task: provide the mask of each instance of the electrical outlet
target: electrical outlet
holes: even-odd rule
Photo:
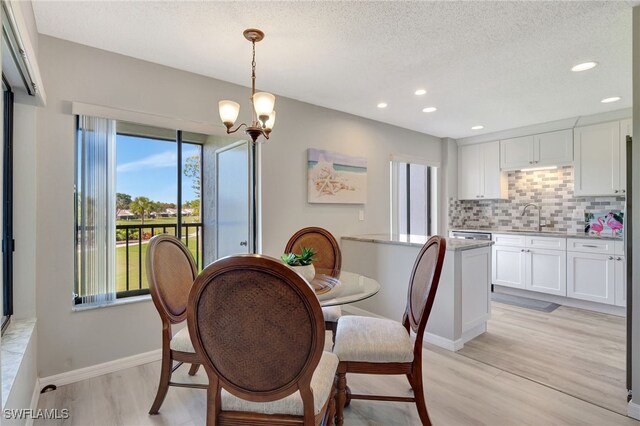
[[[364,216],[364,210],[362,209],[360,210],[359,211],[359,219],[360,221],[364,221],[365,217]]]

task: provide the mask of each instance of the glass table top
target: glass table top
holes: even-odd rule
[[[345,271],[341,271],[339,278],[336,279],[320,273],[316,275],[316,277],[312,283],[316,287],[321,286],[327,283],[331,284],[332,288],[325,292],[317,295],[318,299],[323,307],[335,306],[357,302],[368,298],[376,294],[380,289],[380,284],[376,281],[368,277],[354,273]]]

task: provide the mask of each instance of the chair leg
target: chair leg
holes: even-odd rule
[[[414,392],[414,396],[417,409],[421,422],[423,426],[431,426],[431,421],[429,417],[425,400],[423,384],[422,375],[418,376],[414,374],[415,375],[408,375],[410,383],[412,387]]]
[[[172,359],[168,356],[163,356],[161,363],[161,374],[156,397],[149,412],[150,415],[158,414],[160,408],[166,396],[169,387],[170,377],[171,379]]]
[[[335,422],[336,426],[343,426],[344,422],[344,410],[346,399],[346,371],[341,371],[340,366],[337,373],[337,384],[336,407],[336,420]]]
[[[195,363],[191,365],[190,369],[188,374],[191,376],[194,376],[197,372],[200,367],[200,364]]]

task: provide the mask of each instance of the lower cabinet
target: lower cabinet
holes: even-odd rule
[[[626,307],[627,302],[626,295],[627,291],[626,280],[626,264],[624,256],[616,256],[616,260],[614,269],[615,291],[615,305],[620,306]]]
[[[596,302],[610,304],[615,304],[616,261],[622,264],[625,262],[617,261],[615,257],[611,255],[588,253],[568,252],[567,257],[568,270],[567,275],[567,296],[574,298]]]
[[[503,246],[493,246],[493,254],[492,283],[508,287],[517,288],[563,296],[566,296],[566,252],[557,250],[531,249]]]
[[[563,296],[567,296],[566,263],[566,258],[567,254],[565,251],[537,249],[526,249],[526,282],[525,289],[528,290]]]
[[[514,247],[493,246],[492,253],[492,283],[498,285],[523,289],[525,288],[525,276],[526,272],[525,257],[525,253],[523,249]]]

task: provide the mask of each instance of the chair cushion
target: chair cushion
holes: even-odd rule
[[[337,355],[340,361],[370,362],[377,363],[400,363],[413,361],[413,341],[404,327],[398,322],[386,319],[348,315],[341,317],[338,323],[333,352]]]
[[[194,353],[195,351],[192,342],[190,338],[188,327],[184,327],[174,335],[170,342],[170,349],[175,351],[186,352]]]
[[[328,307],[323,307],[322,310],[325,322],[335,322],[342,316],[342,312],[340,306],[332,306]]]
[[[222,404],[222,410],[227,411],[239,411],[252,412],[264,414],[283,414],[288,415],[303,416],[303,403],[299,391],[279,400],[263,403],[244,400],[233,395],[223,389],[221,394]],[[338,364],[339,362],[337,356],[330,352],[323,352],[321,359],[312,377],[311,384],[314,400],[314,414],[318,415],[329,398]]]

